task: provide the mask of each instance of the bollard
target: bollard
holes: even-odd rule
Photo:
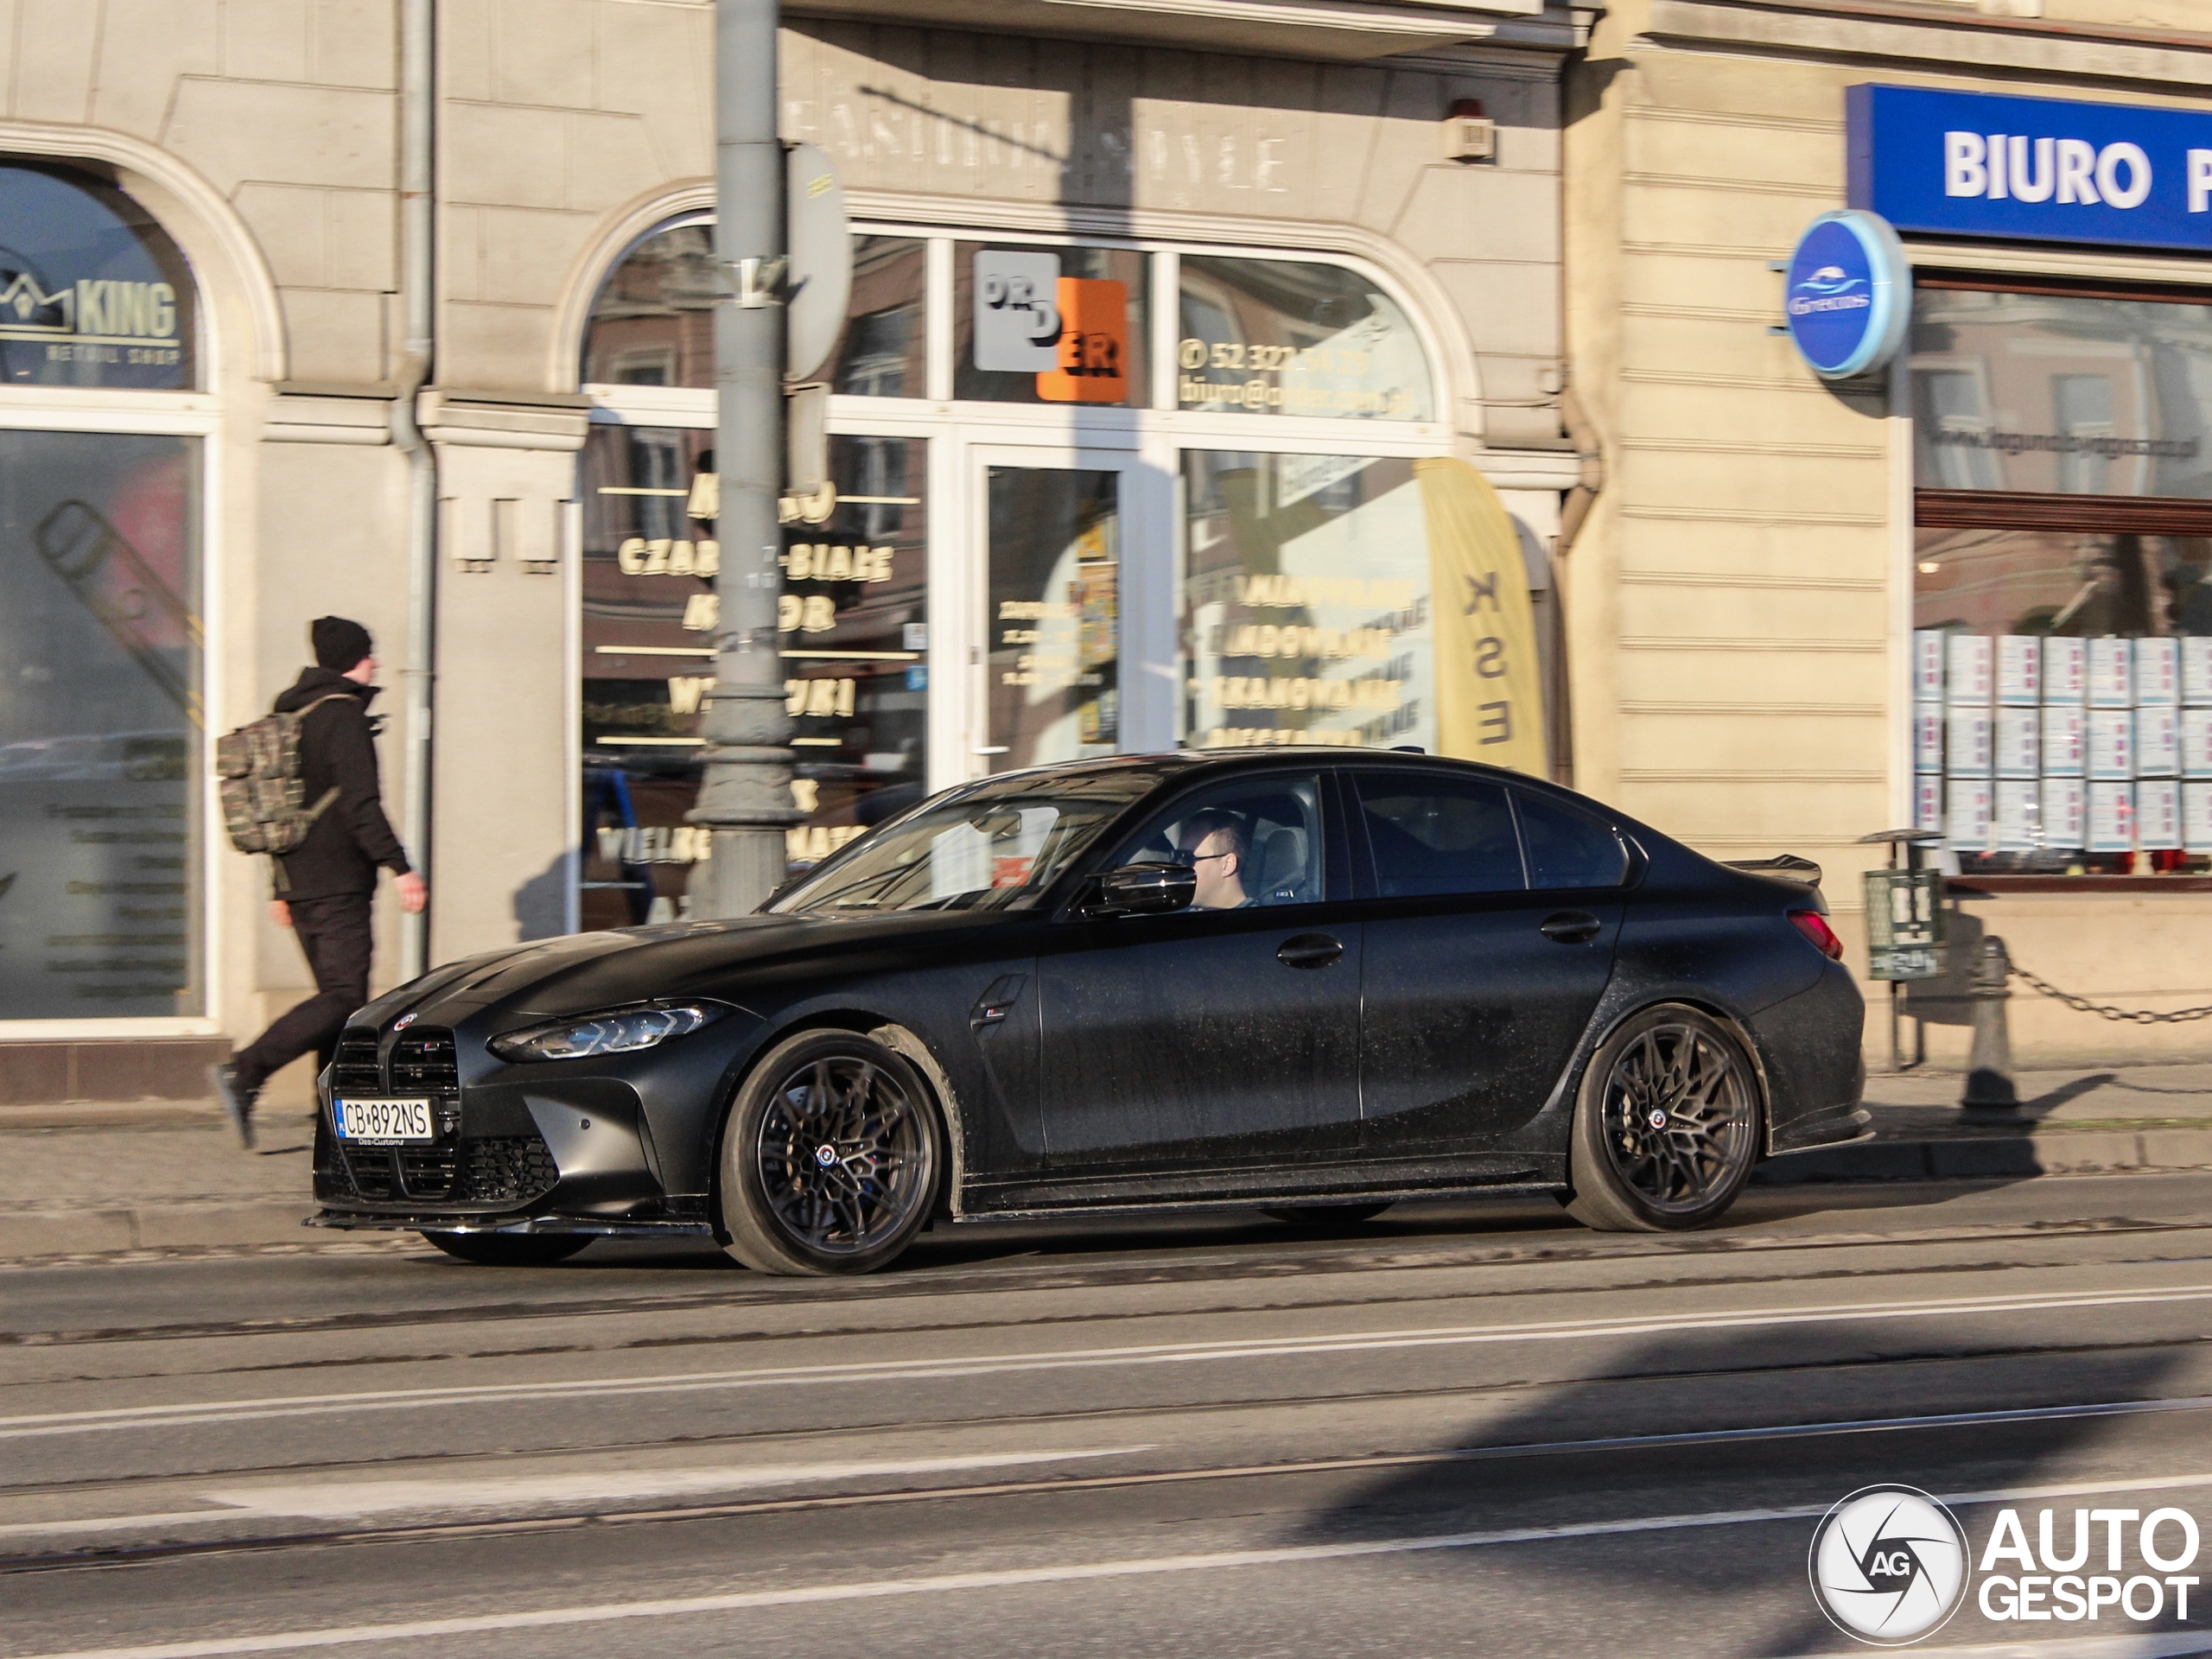
[[[2003,939],[1994,936],[1986,936],[1973,969],[1969,993],[1974,1001],[1973,1038],[1967,1078],[1960,1105],[1968,1111],[2017,1113],[2020,1103],[2012,1077],[2006,1009],[2010,996],[2011,963]]]

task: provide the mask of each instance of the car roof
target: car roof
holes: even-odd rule
[[[1388,765],[1427,767],[1482,775],[1495,780],[1568,794],[1575,792],[1542,779],[1479,762],[1407,748],[1377,748],[1334,745],[1269,745],[1263,748],[1179,750],[1059,761],[994,774],[993,780],[1015,777],[1051,777],[1150,772],[1160,781],[1203,771],[1231,772],[1244,770],[1271,770],[1287,763],[1337,766]]]

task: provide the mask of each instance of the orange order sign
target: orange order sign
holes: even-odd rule
[[[1127,285],[1118,281],[1062,276],[1058,280],[1056,297],[1065,324],[1058,348],[1059,367],[1037,374],[1038,395],[1046,401],[1120,404],[1128,397],[1128,310]]]

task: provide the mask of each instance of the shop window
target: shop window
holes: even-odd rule
[[[925,395],[925,244],[918,239],[873,236],[855,237],[855,268],[849,322],[833,358],[834,367],[828,377],[835,392],[863,396],[919,397]]]
[[[1018,404],[1087,404],[1142,408],[1149,404],[1148,255],[1124,249],[963,242],[954,244],[953,350],[956,398]]]
[[[582,459],[586,527],[582,583],[584,861],[580,909],[585,929],[671,919],[687,913],[690,868],[709,855],[708,835],[685,822],[701,785],[701,720],[713,681],[720,550],[713,522],[711,433],[698,429],[594,426]],[[794,803],[809,816],[786,835],[791,868],[802,869],[923,796],[927,776],[926,447],[918,440],[839,436],[830,441],[831,476],[840,499],[826,523],[786,526],[779,621],[786,703],[794,730]]]
[[[196,294],[182,255],[166,234],[132,200],[104,183],[64,169],[0,165],[0,382],[10,385],[185,391],[196,385]]]
[[[714,265],[712,220],[698,220],[671,226],[643,239],[611,273],[592,308],[581,377],[586,384],[711,389],[714,385],[713,308],[727,287]],[[836,392],[881,397],[920,397],[924,393],[925,244],[914,238],[855,235],[854,280],[848,321],[826,375]]]
[[[1347,268],[1320,263],[1185,255],[1180,263],[1177,407],[1207,412],[1414,421],[1435,419],[1433,396],[1421,343],[1405,312],[1375,284]]]
[[[1435,745],[1430,557],[1421,495],[1410,460],[1188,450],[1183,459],[1186,522],[1180,613],[1181,734],[1191,747],[1317,743],[1376,747]]]
[[[722,286],[714,264],[710,220],[674,226],[645,238],[616,267],[596,297],[589,320],[582,379],[592,384],[711,388],[713,385],[713,308]]]
[[[3,1020],[181,1016],[202,1014],[202,741],[199,439],[124,434],[3,430],[0,440],[0,996]]]
[[[2204,453],[2212,415],[2212,304],[2172,296],[2021,291],[1924,283],[1916,298],[1913,369],[1917,467],[1912,729],[1916,823],[1943,835],[1964,872],[1985,876],[2202,873],[2212,870],[2212,462]]]

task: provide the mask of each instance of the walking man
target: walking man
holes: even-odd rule
[[[412,870],[383,810],[369,704],[378,692],[371,636],[359,623],[329,615],[313,621],[309,632],[315,661],[274,704],[279,714],[308,709],[300,725],[300,774],[309,802],[336,791],[294,851],[277,856],[274,919],[295,931],[314,976],[317,994],[284,1014],[231,1061],[211,1068],[211,1082],[245,1147],[254,1146],[252,1116],[257,1096],[270,1074],[310,1051],[327,1066],[346,1019],[367,1002],[372,949],[371,905],[379,868],[391,870],[403,909],[419,913],[427,901],[427,884]]]

